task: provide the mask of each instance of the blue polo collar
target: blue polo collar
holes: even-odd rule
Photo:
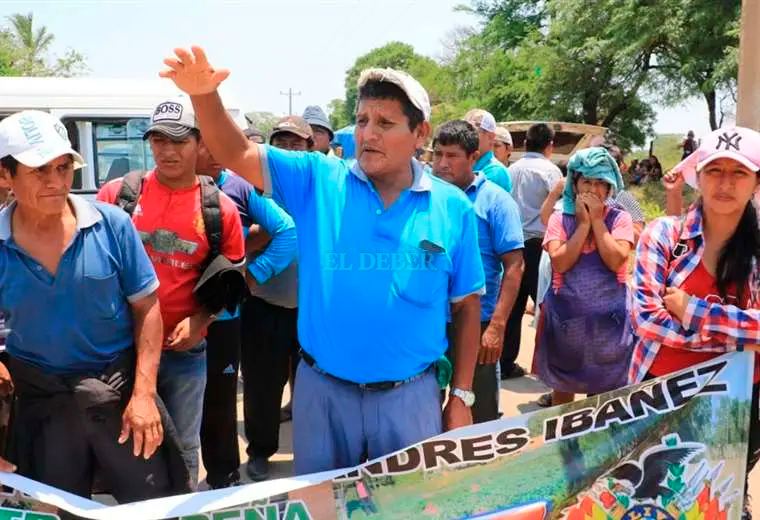
[[[417,160],[412,159],[411,164],[413,175],[413,182],[409,190],[419,192],[431,191],[432,187],[432,179],[424,170]],[[351,173],[361,180],[366,183],[371,184],[366,174],[362,171],[357,160],[350,169]]]
[[[93,226],[102,220],[102,215],[95,207],[82,197],[74,194],[68,194],[68,200],[72,207],[76,218],[78,231]],[[18,201],[14,201],[11,205],[0,211],[0,240],[8,240],[12,235],[12,215]]]

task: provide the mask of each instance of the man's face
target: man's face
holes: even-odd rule
[[[408,120],[399,101],[395,99],[369,99],[360,100],[357,112],[355,134],[358,161],[363,172],[370,178],[381,176],[388,174],[393,175],[403,171],[408,171],[410,161],[418,148],[422,148],[429,131],[429,124],[425,121],[414,130],[410,130]]]
[[[331,142],[330,137],[330,133],[324,128],[320,126],[315,125],[311,125],[313,136],[314,145],[314,149],[323,153],[328,153],[330,149]]]
[[[13,192],[20,207],[26,208],[43,215],[56,215],[62,213],[67,203],[67,198],[73,182],[74,172],[74,165],[73,158],[69,155],[65,155],[37,168],[32,168],[19,163],[15,176],[11,176],[8,170],[2,169],[3,181]]]
[[[454,144],[448,145],[444,145],[436,143],[433,154],[433,171],[436,176],[461,188],[464,189],[472,182],[473,170],[477,154],[467,155],[466,151],[459,145]]]
[[[156,162],[157,168],[160,174],[170,179],[178,179],[186,176],[195,175],[195,171],[198,158],[199,147],[199,143],[195,136],[191,135],[184,139],[180,140],[174,140],[163,134],[154,131],[149,137],[149,141],[154,158]]]
[[[199,142],[198,149],[196,169],[196,173],[200,175],[206,175],[216,179],[223,168],[215,159],[212,155],[202,138]]]
[[[271,139],[272,146],[282,149],[292,151],[309,151],[308,140],[289,132],[281,132],[274,135]]]
[[[481,156],[493,150],[494,146],[495,138],[495,133],[484,131],[486,130],[478,129],[479,143],[479,151]]]
[[[505,165],[507,165],[510,156],[513,150],[512,146],[506,144],[500,141],[495,141],[493,151],[496,158]]]

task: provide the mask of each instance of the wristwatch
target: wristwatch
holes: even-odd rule
[[[468,390],[464,390],[459,388],[452,388],[450,392],[451,396],[457,397],[462,400],[464,404],[468,407],[472,407],[475,401],[475,396],[474,392]]]

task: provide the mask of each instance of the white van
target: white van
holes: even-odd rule
[[[149,146],[141,139],[154,109],[161,102],[181,94],[170,80],[161,79],[151,80],[80,78],[0,77],[0,119],[21,110],[32,109],[49,112],[60,119],[67,129],[74,148],[83,155],[86,167],[77,171],[72,191],[92,198],[103,184],[134,169],[148,169],[154,166]],[[221,93],[224,104],[235,121],[242,128],[247,127],[244,111],[222,88]]]

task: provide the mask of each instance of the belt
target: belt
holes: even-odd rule
[[[329,378],[339,383],[358,388],[362,390],[375,391],[385,391],[394,389],[422,378],[435,365],[431,365],[422,372],[403,381],[386,381],[370,383],[357,383],[339,378],[325,371],[318,366],[314,358],[301,348],[299,352],[300,357],[315,371],[321,375]]]

